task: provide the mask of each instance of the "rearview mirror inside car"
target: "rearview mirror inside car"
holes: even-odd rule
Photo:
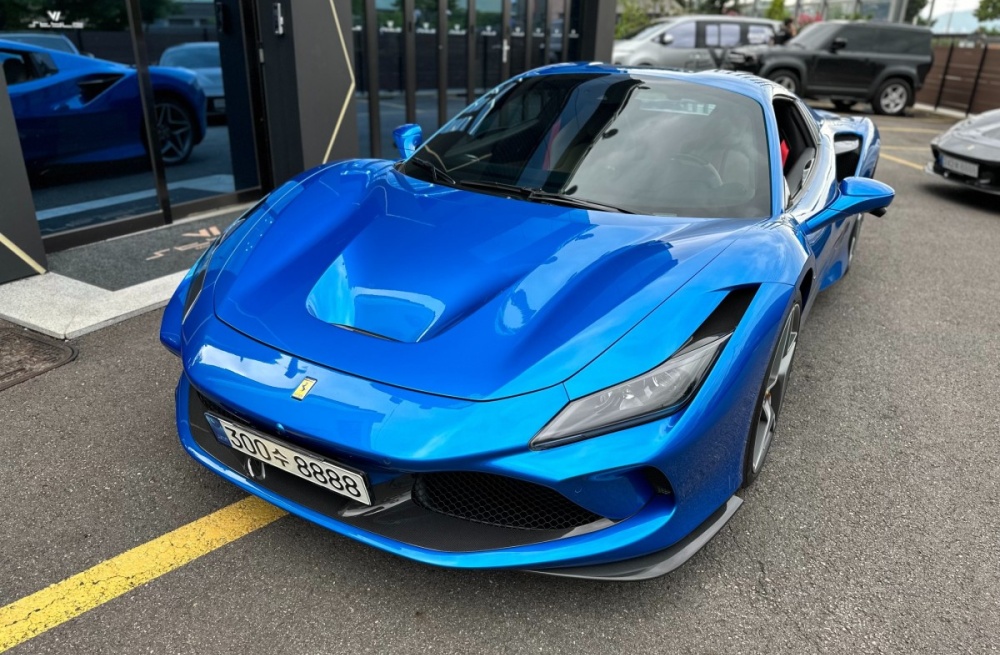
[[[420,126],[416,124],[404,124],[394,129],[393,134],[393,140],[396,147],[400,154],[404,159],[410,157],[422,143],[422,130]]]
[[[884,215],[894,196],[894,190],[886,184],[870,178],[858,177],[848,177],[839,183],[838,194],[825,209],[807,221],[805,226],[807,231],[814,231],[826,226],[830,223],[855,214],[868,213],[878,216]]]

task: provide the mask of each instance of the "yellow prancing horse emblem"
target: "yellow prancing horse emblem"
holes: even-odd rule
[[[318,380],[308,377],[306,377],[298,386],[292,394],[293,399],[301,400],[305,398]]]

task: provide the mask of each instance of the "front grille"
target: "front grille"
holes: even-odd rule
[[[572,502],[558,492],[540,485],[492,474],[468,472],[449,472],[418,475],[413,486],[413,501],[425,509],[458,518],[489,525],[530,530],[567,530],[590,524],[603,518]]]

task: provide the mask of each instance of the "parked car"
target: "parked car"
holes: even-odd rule
[[[353,160],[316,167],[281,186],[231,225],[184,278],[165,310],[159,338],[184,366],[176,393],[176,419],[182,445],[195,460],[241,488],[320,525],[391,553],[448,567],[529,569],[557,575],[625,580],[660,576],[684,562],[721,528],[743,502],[738,492],[757,478],[775,434],[801,329],[819,292],[842,278],[852,264],[862,212],[884,213],[893,189],[870,178],[878,161],[879,135],[870,119],[815,114],[779,85],[731,72],[686,73],[595,64],[563,64],[521,74],[488,92],[423,143],[418,125],[401,126],[393,135],[403,161]]]
[[[779,22],[766,19],[712,15],[692,15],[660,19],[629,38],[615,41],[612,62],[619,65],[676,68],[688,70],[703,70],[723,66],[728,49],[744,45],[769,43],[780,26]]]
[[[26,165],[33,172],[55,165],[104,162],[143,156],[146,152],[143,112],[135,69],[121,64],[8,41],[0,40],[0,61],[7,84]],[[183,69],[150,67],[150,74],[155,98],[156,130],[160,138],[160,148],[164,164],[178,164],[187,160],[193,149],[204,137],[206,129],[205,96],[194,73]]]
[[[900,115],[914,103],[916,91],[920,89],[932,65],[931,33],[928,28],[895,23],[828,21],[809,25],[784,46],[760,46],[736,48],[728,53],[729,66],[738,70],[748,71],[779,83],[790,91],[804,98],[831,98],[838,110],[845,111],[858,102],[870,102],[876,114]]]
[[[221,116],[225,114],[225,102],[219,45],[217,42],[196,42],[183,44],[166,49],[161,56],[159,62],[161,66],[186,68],[196,73],[199,82],[207,97],[207,109],[210,116]]]
[[[945,179],[988,193],[1000,194],[1000,109],[986,112],[958,123],[931,141],[932,161],[927,165],[926,170]]]
[[[76,55],[82,54],[72,40],[63,34],[38,32],[20,33],[0,33],[0,39],[25,44]]]

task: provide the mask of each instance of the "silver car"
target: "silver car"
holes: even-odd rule
[[[692,70],[701,70],[722,67],[729,48],[745,45],[770,43],[780,26],[780,22],[767,19],[736,16],[706,15],[689,15],[660,19],[627,39],[614,41],[612,62],[619,65],[646,66]]]
[[[205,92],[207,100],[207,110],[210,117],[219,117],[225,115],[225,100],[219,46],[218,42],[192,42],[171,47],[166,49],[161,56],[159,62],[160,66],[185,68],[193,71],[197,75],[199,83]]]

